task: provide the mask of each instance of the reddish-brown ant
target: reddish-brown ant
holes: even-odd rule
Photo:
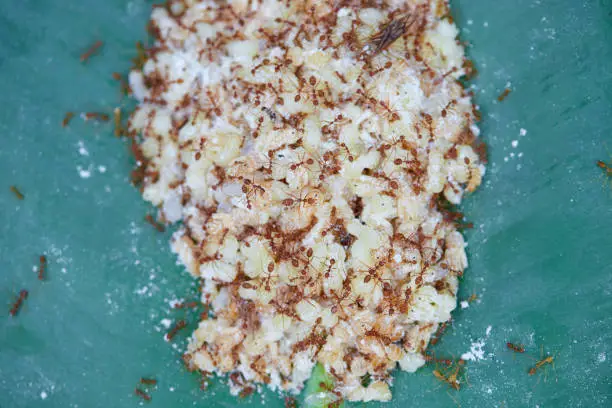
[[[22,289],[19,293],[18,297],[12,306],[12,307],[9,312],[11,316],[16,316],[20,310],[24,301],[27,299],[28,295],[28,291],[24,289]]]
[[[303,166],[308,168],[308,167],[313,165],[315,161],[311,158],[305,159],[306,152],[305,154],[305,151],[302,155],[302,157],[298,157],[300,161],[296,163],[292,163],[290,166],[290,170],[294,171],[298,169],[299,167]]]
[[[103,42],[98,40],[86,51],[82,54],[81,53],[80,60],[81,62],[86,63],[94,54],[98,52],[99,49],[103,46]]]
[[[261,185],[255,184],[252,180],[248,179],[243,179],[242,192],[246,195],[247,205],[247,209],[252,209],[251,199],[255,197],[256,199],[257,194],[264,195],[266,191]]]
[[[162,224],[156,221],[151,214],[147,214],[145,217],[145,220],[151,225],[159,232],[161,233],[165,232],[165,226]]]
[[[145,401],[149,402],[150,400],[151,402],[151,396],[142,390],[136,387],[134,393]]]
[[[524,353],[525,351],[525,349],[523,345],[521,344],[515,344],[508,342],[506,344],[507,348],[515,352],[520,353]]]
[[[537,370],[547,364],[554,364],[554,360],[553,356],[548,356],[536,362],[535,366],[531,368],[528,372],[529,375],[533,375],[536,374]]]
[[[287,398],[286,396],[284,400],[285,408],[297,408],[297,400],[293,397],[288,396]]]
[[[47,260],[45,255],[41,255],[39,258],[38,278],[41,281],[45,279],[45,275],[47,264]]]
[[[68,125],[74,116],[75,115],[74,112],[66,112],[62,122],[62,127],[64,127],[68,126]]]
[[[140,378],[140,383],[144,385],[155,385],[157,384],[157,380],[156,379],[148,378]]]
[[[599,160],[597,162],[597,166],[605,171],[606,175],[611,176],[612,176],[612,166],[609,165],[603,161]]]
[[[85,116],[85,120],[97,120],[101,121],[106,122],[110,120],[110,116],[108,114],[97,112],[87,112],[83,115]]]
[[[445,322],[440,325],[440,326],[433,337],[430,342],[431,345],[436,345],[439,341],[446,328],[448,324],[449,323]]]
[[[316,204],[316,199],[313,197],[308,197],[309,192],[304,195],[301,194],[297,197],[290,194],[290,198],[283,199],[281,203],[286,207],[291,207],[296,204],[299,206],[307,205],[311,206]]]
[[[166,340],[171,341],[178,333],[178,332],[187,326],[187,322],[184,320],[179,320],[170,330],[166,335]]]
[[[497,98],[498,101],[501,102],[505,100],[511,92],[511,89],[509,88],[505,88],[505,89]]]
[[[22,200],[25,198],[23,194],[16,186],[12,185],[11,187],[10,185],[10,190],[15,196],[18,200]]]
[[[255,392],[255,388],[251,386],[246,386],[240,391],[239,396],[239,397],[243,399],[246,398],[251,395]]]

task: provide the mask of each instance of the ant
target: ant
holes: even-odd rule
[[[373,71],[370,71],[369,74],[372,77],[383,71],[391,68],[392,67],[392,63],[391,61],[387,61],[383,66]]]
[[[504,90],[497,98],[498,101],[501,102],[505,100],[511,92],[511,89],[509,88],[505,88]]]
[[[553,365],[554,365],[554,360],[553,356],[550,355],[546,357],[536,362],[536,363],[533,367],[529,369],[528,374],[532,375],[536,374],[537,370],[544,366],[548,364]]]
[[[140,397],[144,400],[148,402],[151,401],[151,396],[142,390],[136,387],[134,392],[135,394],[136,395]]]
[[[89,59],[92,56],[97,53],[98,50],[103,46],[103,42],[99,40],[98,40],[86,51],[80,56],[80,60],[82,63],[86,63]]]
[[[161,233],[165,232],[165,228],[164,224],[160,223],[155,220],[151,214],[147,214],[145,217],[146,222],[147,222],[154,227],[157,231]]]
[[[26,197],[24,195],[16,186],[12,185],[11,187],[10,185],[10,191],[15,195],[18,200],[22,200]]]
[[[23,303],[27,298],[29,293],[27,290],[23,289],[19,292],[18,298],[17,298],[9,312],[11,316],[16,316],[21,308]]]
[[[399,113],[395,110],[390,107],[388,102],[382,101],[378,101],[379,105],[383,107],[384,111],[383,113],[383,117],[392,123],[401,119]]]
[[[448,322],[443,322],[445,323],[442,323],[436,332],[434,337],[431,339],[430,344],[432,345],[436,345],[439,341],[441,337],[448,325]]]
[[[605,171],[606,175],[608,176],[612,176],[612,166],[604,162],[605,161],[598,160],[597,162],[597,166]]]
[[[305,159],[306,153],[307,152],[303,152],[300,159],[300,157],[298,154],[298,158],[300,161],[296,163],[292,163],[290,166],[290,170],[295,172],[298,168],[302,166],[307,167],[311,166],[314,164],[314,160],[311,158]]]
[[[66,113],[62,122],[62,127],[64,127],[68,126],[70,122],[75,115],[74,112],[66,112]]]
[[[47,264],[47,260],[45,255],[41,255],[39,258],[39,262],[38,279],[42,281],[43,280],[45,279],[45,273]]]
[[[465,363],[463,359],[458,360],[454,369],[450,368],[451,372],[450,374],[446,374],[437,369],[433,371],[433,375],[439,380],[448,384],[452,388],[456,390],[460,390],[460,385],[459,378],[461,370]]]
[[[286,207],[291,207],[295,205],[296,203],[300,207],[303,205],[307,204],[310,206],[312,206],[316,204],[316,199],[313,197],[308,197],[309,192],[308,194],[307,192],[303,197],[301,192],[300,195],[297,197],[290,194],[290,198],[287,198],[283,199],[281,203]]]
[[[179,331],[187,326],[187,322],[184,320],[179,320],[170,330],[166,335],[166,337],[167,341],[171,341],[176,335]]]
[[[251,198],[255,197],[256,199],[258,193],[263,197],[266,191],[262,186],[254,183],[254,180],[244,179],[243,184],[241,190],[246,196],[247,205],[247,209],[252,210]]]
[[[332,133],[331,127],[344,121],[345,117],[341,114],[338,114],[333,120],[328,122],[324,125],[322,126],[321,131],[324,135],[326,135]],[[350,121],[350,120],[351,119],[347,120]]]
[[[506,344],[507,348],[515,352],[520,353],[524,353],[525,351],[525,349],[523,345],[521,344],[515,344],[508,342]]]

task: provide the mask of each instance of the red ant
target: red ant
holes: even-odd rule
[[[18,298],[17,298],[9,312],[11,316],[16,316],[20,309],[21,309],[23,302],[27,299],[29,291],[22,289],[19,293]]]
[[[142,390],[138,388],[136,388],[134,392],[135,394],[144,400],[148,402],[151,401],[151,396]]]
[[[512,344],[514,343],[507,342],[506,344],[507,348],[515,352],[520,353],[524,353],[525,351],[525,350],[524,346],[520,344],[518,345]]]
[[[324,135],[326,135],[332,133],[331,127],[340,122],[344,120],[344,118],[342,114],[338,114],[333,120],[328,122],[324,125],[322,126],[321,131]]]
[[[304,160],[306,153],[304,152],[299,162],[290,164],[290,170],[294,171],[298,169],[301,166],[312,166],[314,163],[314,159],[310,158]]]
[[[80,60],[81,62],[86,63],[89,59],[92,56],[103,46],[103,42],[98,40],[86,51],[82,54],[81,53]]]
[[[178,332],[187,326],[187,324],[185,320],[179,320],[170,330],[167,334],[166,337],[167,341],[170,341],[174,338]]]
[[[373,71],[370,71],[369,74],[372,77],[383,71],[391,68],[392,67],[392,63],[391,61],[387,61],[383,66]]]
[[[252,209],[251,196],[255,196],[256,197],[258,193],[262,196],[265,194],[266,190],[261,186],[248,179],[244,179],[242,188],[242,192],[246,195],[247,205],[247,209]]]
[[[609,165],[603,161],[599,160],[597,162],[597,166],[605,171],[607,176],[612,176],[612,166]]]
[[[47,263],[47,261],[46,256],[42,255],[39,258],[39,262],[38,279],[42,281],[43,280],[45,279],[45,274]]]
[[[67,127],[70,122],[75,115],[74,112],[66,112],[66,113],[62,122],[62,127]]]
[[[313,197],[307,197],[309,193],[306,193],[302,198],[302,193],[300,193],[300,196],[296,197],[290,194],[291,198],[287,198],[282,200],[282,204],[287,207],[291,207],[296,204],[298,204],[298,206],[302,206],[303,204],[307,204],[311,206],[316,204],[316,199]]]

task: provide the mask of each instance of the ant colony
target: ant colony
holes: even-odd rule
[[[130,73],[130,88],[140,103],[128,122],[138,166],[136,171],[144,198],[159,208],[159,220],[164,223],[182,222],[172,239],[172,248],[189,271],[201,284],[202,302],[210,308],[191,337],[184,359],[189,368],[208,374],[227,375],[234,395],[262,383],[275,390],[298,394],[318,362],[334,379],[333,393],[339,401],[391,400],[391,371],[398,366],[411,373],[426,363],[425,350],[439,325],[449,320],[456,305],[458,278],[468,266],[457,213],[447,210],[480,185],[486,159],[476,124],[477,112],[459,79],[471,73],[446,0],[380,0],[373,9],[370,1],[247,0],[217,1],[182,0],[154,7],[149,28],[156,42],[146,51],[146,61]]]

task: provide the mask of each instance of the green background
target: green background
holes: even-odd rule
[[[112,136],[112,125],[98,125],[76,118],[66,130],[59,126],[65,111],[108,111],[122,102],[111,72],[127,72],[136,39],[145,39],[145,24],[151,8],[148,1],[1,0],[0,9],[0,304],[8,310],[17,291],[26,287],[31,294],[18,317],[0,316],[0,407],[131,407],[140,404],[132,390],[141,376],[154,376],[159,379],[150,407],[229,406],[283,406],[279,397],[267,392],[240,401],[228,395],[227,387],[215,380],[206,393],[199,390],[197,376],[186,373],[179,362],[180,352],[163,341],[161,319],[182,316],[169,310],[168,302],[177,294],[194,292],[193,281],[176,263],[168,247],[169,232],[160,234],[142,220],[149,209],[127,179],[132,165],[126,143]],[[431,376],[431,366],[413,374],[398,373],[393,387],[394,399],[387,407],[453,407],[458,402],[463,407],[612,407],[612,266],[612,185],[594,163],[599,159],[612,161],[612,0],[457,0],[451,5],[480,73],[473,82],[483,114],[482,132],[490,148],[490,163],[483,188],[464,202],[465,214],[477,227],[467,233],[470,265],[461,287],[460,299],[476,292],[479,301],[454,313],[454,323],[435,350],[440,354],[458,356],[469,350],[472,342],[484,340],[484,360],[468,363],[469,385],[451,393]],[[532,378],[525,373],[540,355],[540,347],[556,356],[555,368]],[[83,66],[78,55],[98,38],[106,42],[102,53]],[[39,283],[33,270],[41,253],[47,253],[49,281]],[[506,340],[526,344],[528,353],[518,356],[506,350]],[[509,81],[513,92],[502,104],[495,99]],[[18,202],[8,188],[16,183],[27,197]],[[80,177],[78,167],[92,170],[89,178]],[[88,152],[79,151],[79,141]]]

